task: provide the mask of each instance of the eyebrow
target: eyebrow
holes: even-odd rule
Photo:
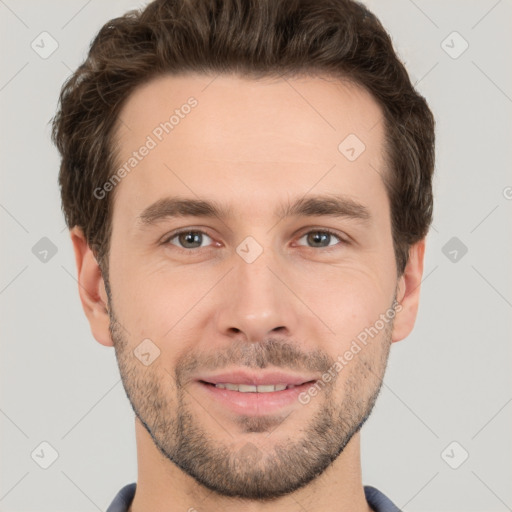
[[[312,217],[317,216],[324,216],[357,220],[364,224],[368,224],[372,220],[368,208],[347,196],[331,194],[303,197],[283,205],[276,209],[274,215],[281,218],[300,216]],[[143,227],[153,225],[162,220],[170,218],[190,216],[225,219],[234,216],[232,208],[222,205],[215,201],[209,201],[200,199],[181,197],[166,197],[158,200],[143,210],[137,218],[137,223]]]

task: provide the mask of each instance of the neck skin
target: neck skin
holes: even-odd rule
[[[291,512],[297,510],[297,504],[309,512],[322,512],[326,510],[338,512],[373,512],[365,498],[361,475],[360,452],[360,433],[355,434],[343,451],[327,470],[305,487],[272,502],[245,501],[234,498],[220,496],[198,484],[195,480],[163,456],[154,444],[150,436],[136,417],[135,419],[138,466],[138,478],[135,497],[127,512],[144,512],[150,510],[154,512],[194,511],[196,509],[202,512],[215,512],[219,510],[226,512]]]

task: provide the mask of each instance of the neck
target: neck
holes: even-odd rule
[[[298,503],[301,509],[311,512],[325,512],[325,510],[341,512],[372,512],[365,498],[361,475],[360,452],[360,433],[355,434],[337,459],[318,477],[306,486],[287,495],[269,502],[262,501],[244,500],[237,498],[221,496],[204,487],[162,455],[145,429],[136,417],[136,433],[138,468],[138,478],[135,496],[128,512],[143,512],[149,510],[153,512],[170,512],[179,510],[209,512],[221,510],[225,512],[296,512]]]

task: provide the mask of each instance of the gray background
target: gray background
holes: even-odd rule
[[[367,2],[388,29],[420,92],[425,95],[437,119],[437,153],[434,226],[428,236],[420,311],[415,329],[408,339],[393,345],[382,393],[362,436],[363,482],[378,487],[406,511],[512,511],[512,423],[511,348],[512,288],[511,284],[512,142],[511,1],[372,0]],[[0,405],[0,511],[104,511],[120,487],[137,479],[133,414],[121,384],[113,350],[94,341],[80,305],[71,243],[62,217],[57,180],[59,157],[48,136],[61,84],[85,57],[90,40],[107,20],[144,3],[127,0],[52,1],[0,0],[1,64],[0,68],[1,154],[0,224],[2,236],[0,271],[1,386]],[[45,59],[30,46],[33,40],[48,52],[52,44],[45,31],[59,44],[57,50]],[[51,462],[51,450],[41,442],[48,442],[59,456],[47,470],[39,466]]]

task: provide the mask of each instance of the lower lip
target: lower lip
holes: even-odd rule
[[[300,403],[298,399],[299,395],[307,390],[314,385],[314,381],[312,381],[286,390],[263,393],[251,392],[242,392],[219,388],[213,385],[198,381],[200,388],[204,390],[210,398],[212,398],[225,407],[238,414],[254,416],[261,416],[280,412],[284,408],[294,403]]]

